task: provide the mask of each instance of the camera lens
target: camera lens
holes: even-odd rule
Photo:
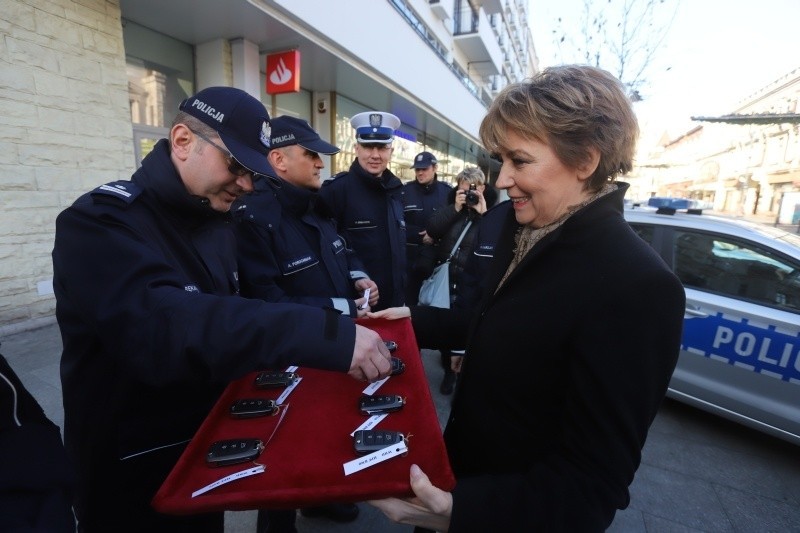
[[[466,192],[465,199],[465,203],[468,205],[473,206],[478,204],[479,203],[479,199],[478,195],[474,191],[470,190]]]

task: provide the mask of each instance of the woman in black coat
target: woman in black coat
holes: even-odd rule
[[[413,308],[410,313],[421,345],[441,348],[466,346],[466,356],[444,437],[457,484],[452,493],[435,488],[417,466],[411,468],[411,485],[417,497],[412,500],[390,499],[373,502],[392,519],[442,531],[603,531],[629,502],[628,488],[639,465],[648,429],[664,396],[678,355],[685,299],[681,284],[659,257],[628,226],[621,213],[627,184],[614,182],[614,178],[631,170],[638,128],[632,108],[619,81],[605,71],[589,66],[550,67],[530,80],[507,86],[492,104],[480,130],[484,145],[503,160],[497,186],[507,191],[513,207],[506,219],[484,287],[483,299],[476,310]],[[408,308],[394,308],[372,315],[379,317],[409,316]]]
[[[437,242],[436,265],[444,263],[450,258],[448,270],[450,286],[450,302],[454,301],[460,289],[463,273],[468,257],[472,254],[474,241],[482,216],[497,201],[497,193],[491,186],[487,186],[484,174],[478,167],[467,167],[456,176],[456,187],[448,194],[448,204],[434,213],[426,224],[426,233]],[[452,353],[448,350],[441,350],[441,361],[444,373],[440,388],[441,394],[450,395],[453,391],[457,375],[451,365]]]

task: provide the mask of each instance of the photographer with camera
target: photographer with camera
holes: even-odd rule
[[[483,214],[497,202],[497,192],[491,186],[487,186],[483,172],[478,167],[467,167],[456,176],[457,185],[448,198],[448,205],[436,211],[428,221],[426,231],[438,244],[437,264],[443,263],[448,257],[468,223],[471,223],[449,263],[450,297],[452,303],[458,293],[459,287],[466,262],[472,251],[478,224]],[[442,364],[445,372],[440,388],[441,393],[447,395],[452,393],[455,386],[456,374],[451,367],[451,351],[442,351]]]

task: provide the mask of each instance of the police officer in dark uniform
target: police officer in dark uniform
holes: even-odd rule
[[[364,291],[370,289],[369,300],[374,304],[378,299],[378,287],[365,273],[362,264],[337,232],[335,223],[329,214],[322,212],[317,201],[317,192],[320,187],[320,172],[324,164],[319,154],[333,155],[340,149],[322,139],[305,120],[289,116],[282,116],[271,119],[271,147],[268,158],[277,179],[260,180],[254,193],[244,196],[234,211],[238,250],[241,293],[244,297],[258,298],[271,302],[290,302],[332,308],[352,317],[362,316],[370,309]],[[295,510],[261,510],[258,515],[257,532],[281,533],[295,531]],[[339,522],[348,522],[357,519],[360,509],[354,504],[332,504],[300,510],[306,516],[324,516]]]
[[[172,517],[155,512],[149,504],[152,498],[227,383],[259,368],[281,368],[291,364],[348,372],[355,378],[373,380],[390,373],[389,353],[379,336],[331,310],[292,304],[275,304],[240,297],[233,235],[227,212],[237,197],[252,190],[253,174],[268,174],[269,116],[261,103],[242,90],[213,86],[184,101],[167,137],[158,142],[129,181],[109,182],[84,195],[57,217],[53,259],[57,317],[63,341],[61,371],[65,417],[65,445],[78,470],[76,509],[81,531],[165,531],[222,532],[223,513]],[[285,327],[286,323],[303,325],[302,329]]]
[[[366,313],[364,290],[370,288],[370,300],[375,304],[378,299],[378,287],[367,275],[362,263],[337,232],[335,222],[317,201],[317,192],[320,187],[320,170],[325,166],[319,154],[331,155],[339,152],[338,148],[322,140],[306,121],[290,116],[282,116],[271,119],[271,150],[268,158],[277,179],[259,180],[254,193],[245,196],[235,211],[241,291],[243,296],[274,302],[292,302],[332,308],[353,317]]]
[[[400,125],[399,118],[387,112],[368,111],[354,116],[350,121],[356,132],[356,159],[347,172],[341,173],[324,183],[318,195],[333,214],[340,232],[364,264],[371,277],[380,289],[380,298],[374,310],[400,305],[405,300],[406,256],[406,231],[401,197],[402,182],[387,168],[391,157],[394,132]]]
[[[438,180],[437,169],[438,161],[432,153],[425,151],[416,155],[412,167],[415,172],[415,180],[406,183],[403,188],[404,217],[406,222],[407,240],[407,277],[406,304],[413,305],[417,304],[419,290],[424,279],[431,275],[437,255],[435,240],[426,233],[426,223],[435,210],[447,204],[447,199],[452,187]]]

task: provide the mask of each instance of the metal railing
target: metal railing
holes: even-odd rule
[[[417,16],[404,0],[388,0],[422,39],[436,54],[448,68],[459,80],[472,95],[487,107],[491,102],[491,97],[485,93],[482,88],[478,86],[456,62],[448,59],[448,53],[444,46],[438,40],[429,29]],[[477,29],[477,12],[475,25]]]

